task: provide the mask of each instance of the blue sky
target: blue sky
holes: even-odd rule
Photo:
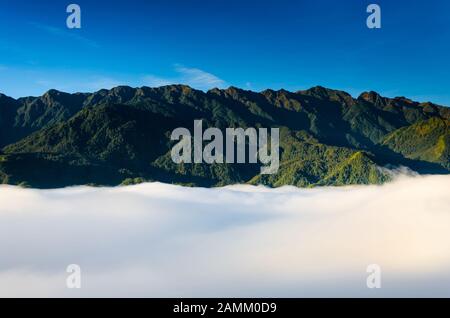
[[[15,97],[41,94],[51,88],[72,92],[79,91],[93,91],[122,84],[134,86],[155,86],[180,82],[204,90],[214,87],[226,87],[232,85],[258,91],[266,88],[296,90],[318,85],[345,90],[354,95],[366,90],[375,90],[387,96],[405,96],[422,101],[428,100],[450,106],[450,0],[398,0],[394,1],[366,0],[296,0],[228,0],[202,1],[198,0],[112,1],[61,0],[43,1],[0,0],[0,92]],[[75,2],[81,6],[82,28],[78,30],[66,28],[66,6]],[[368,29],[366,7],[371,3],[380,4],[382,12],[382,29]]]

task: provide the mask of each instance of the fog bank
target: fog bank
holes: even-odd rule
[[[286,187],[276,189],[248,186],[236,186],[212,189],[188,188],[158,183],[150,183],[127,187],[107,188],[79,187],[55,190],[24,189],[10,186],[0,186],[0,296],[77,297],[101,296],[188,297],[217,297],[400,296],[450,296],[450,176],[403,176],[383,186],[358,186],[305,189]],[[378,264],[382,270],[382,289],[368,289],[366,285],[368,264]],[[67,289],[66,284],[66,267],[70,264],[81,265],[81,289]]]

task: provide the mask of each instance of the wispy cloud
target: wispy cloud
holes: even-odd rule
[[[80,31],[76,30],[67,30],[47,25],[39,23],[31,22],[30,24],[35,27],[52,35],[65,38],[71,39],[89,46],[96,48],[100,47],[98,43],[85,37],[75,33]]]
[[[190,68],[179,65],[175,66],[176,71],[181,74],[184,79],[194,87],[203,87],[207,88],[222,87],[226,85],[225,81],[212,74],[202,70],[195,68]]]
[[[215,87],[222,88],[226,87],[228,84],[217,76],[203,70],[175,64],[172,71],[175,75],[166,77],[153,75],[114,73],[106,73],[91,71],[86,71],[80,72],[68,70],[63,70],[31,68],[25,69],[8,67],[8,74],[5,72],[0,73],[0,82],[2,93],[8,94],[16,98],[33,95],[33,96],[42,95],[47,89],[55,89],[69,93],[82,92],[91,92],[103,89],[109,89],[121,85],[126,85],[134,87],[147,86],[156,87],[173,84],[185,84],[197,89],[205,91]],[[25,77],[27,80],[25,86],[23,80]],[[0,64],[0,71],[3,70]]]
[[[148,86],[160,86],[174,84],[184,84],[200,90],[208,90],[215,87],[220,88],[227,87],[227,82],[220,78],[215,75],[200,69],[183,66],[184,65],[174,64],[174,71],[178,74],[173,77],[161,77],[153,75],[148,75],[144,77],[144,84]]]
[[[143,81],[144,85],[152,87],[166,86],[167,85],[176,84],[177,82],[177,80],[176,79],[172,79],[164,78],[152,75],[146,75],[143,79]]]
[[[40,78],[35,81],[36,84],[47,89],[52,88],[68,92],[73,92],[77,91],[88,92],[96,91],[102,89],[109,89],[121,85],[127,85],[135,87],[144,86],[156,87],[174,84],[185,84],[197,89],[205,91],[215,87],[222,88],[228,86],[225,81],[210,73],[196,68],[191,68],[176,64],[174,68],[176,76],[169,78],[152,75],[146,75],[141,77],[129,76],[116,77],[97,75],[99,76],[90,75],[84,77],[82,81],[78,78],[73,79],[55,80]]]

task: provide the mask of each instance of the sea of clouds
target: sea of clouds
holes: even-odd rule
[[[305,189],[286,187],[276,189],[248,186],[237,186],[210,189],[182,187],[158,183],[150,183],[127,187],[105,188],[78,187],[54,190],[25,189],[9,186],[0,186],[0,296],[77,297],[103,296],[108,297],[252,297],[367,296],[371,297],[390,296],[450,296],[450,176],[403,176],[383,186],[358,186]],[[66,288],[67,267],[70,263],[81,266],[81,289]],[[367,289],[367,267],[370,263],[381,266],[381,289]]]

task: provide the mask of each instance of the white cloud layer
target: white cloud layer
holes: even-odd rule
[[[81,187],[46,191],[0,186],[0,296],[76,297],[81,296],[222,297],[380,296],[450,296],[450,176],[408,176],[383,186],[361,186],[337,188],[300,189],[289,187],[269,189],[260,187],[238,186],[216,189],[187,188],[156,183],[114,188],[95,188]],[[81,265],[82,289],[66,289],[66,267],[73,263]],[[379,264],[382,269],[382,289],[369,290],[366,286],[368,264]]]

